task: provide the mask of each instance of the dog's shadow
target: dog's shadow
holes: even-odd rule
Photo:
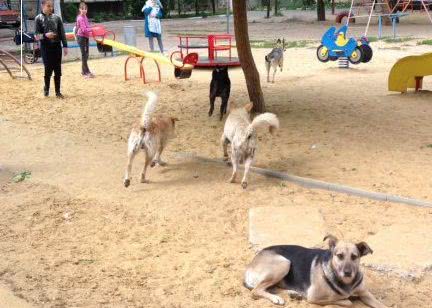
[[[135,190],[138,192],[147,190],[149,186],[155,187],[173,186],[184,187],[193,185],[210,184],[214,187],[216,185],[226,185],[237,186],[240,191],[247,191],[251,192],[271,184],[268,177],[252,173],[249,174],[249,186],[244,190],[241,187],[240,182],[243,175],[243,170],[239,170],[237,181],[234,183],[229,183],[229,179],[231,175],[232,169],[229,162],[224,163],[196,161],[177,161],[169,163],[164,166],[158,166],[149,169],[149,183],[139,185],[146,185]],[[152,179],[155,172],[162,176],[161,178],[152,181]],[[164,180],[163,176],[167,176]]]
[[[269,292],[276,295],[283,296],[288,298],[292,301],[306,301],[306,298],[301,294],[295,291],[289,290],[284,289],[276,286],[277,287],[272,287],[268,289]],[[364,307],[358,296],[351,296],[347,299],[349,300],[353,303],[353,307],[357,307],[357,304],[360,304],[360,307]],[[329,307],[339,307],[341,306],[329,305]]]

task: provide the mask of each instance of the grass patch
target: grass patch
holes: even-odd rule
[[[31,178],[31,172],[26,170],[15,175],[12,179],[12,181],[16,183],[21,182],[27,179]]]
[[[423,40],[418,42],[417,41],[417,45],[432,45],[432,40]]]
[[[268,49],[269,48],[273,48],[277,45],[275,41],[257,40],[250,40],[250,44],[252,48],[264,48]],[[286,49],[287,48],[302,48],[306,47],[310,44],[316,42],[304,40],[299,40],[301,41],[291,41],[285,42]]]
[[[382,40],[386,43],[400,43],[415,40],[415,38],[410,37],[394,38],[388,37],[384,37]]]
[[[369,42],[376,42],[381,40],[385,42],[386,43],[401,43],[411,41],[416,39],[417,38],[411,37],[394,38],[392,37],[382,37],[380,40],[378,37],[374,36],[368,36],[367,38]],[[432,44],[432,39],[431,42]]]

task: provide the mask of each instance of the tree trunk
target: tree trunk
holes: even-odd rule
[[[199,0],[195,0],[195,13],[197,17],[199,14]]]
[[[246,81],[250,101],[253,102],[253,112],[265,112],[265,104],[263,94],[260,83],[260,78],[253,57],[249,41],[247,15],[246,0],[235,0],[233,3],[233,7],[234,23],[236,43],[239,58]]]
[[[217,14],[216,13],[216,0],[211,0],[212,10],[213,15]]]
[[[278,8],[279,10],[278,3],[280,1],[276,0],[274,2],[274,16],[278,16]]]
[[[180,17],[181,13],[181,1],[183,0],[177,0],[178,14]]]
[[[324,21],[326,20],[325,13],[325,5],[324,0],[317,0],[317,17],[318,21]]]
[[[267,0],[267,13],[266,18],[270,18],[271,4],[271,0]]]

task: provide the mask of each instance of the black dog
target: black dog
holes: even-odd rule
[[[228,100],[230,95],[231,83],[228,74],[228,66],[222,67],[217,67],[213,70],[212,75],[212,79],[210,85],[210,105],[209,116],[212,116],[214,109],[214,104],[216,97],[220,97],[222,101],[220,111],[220,120],[222,120],[224,114],[226,113],[227,109]]]

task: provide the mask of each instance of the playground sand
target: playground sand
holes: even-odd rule
[[[0,93],[0,176],[0,205],[0,249],[2,253],[0,280],[15,294],[35,306],[196,307],[273,307],[264,300],[253,301],[241,282],[244,266],[254,255],[248,242],[248,208],[259,206],[301,206],[319,208],[327,231],[348,239],[362,240],[391,226],[395,230],[406,221],[427,226],[432,222],[432,210],[378,202],[304,188],[252,174],[249,187],[245,192],[237,185],[228,184],[231,169],[182,159],[180,153],[189,152],[212,158],[221,158],[219,139],[224,125],[215,117],[207,118],[210,71],[195,70],[190,80],[175,80],[170,66],[162,66],[162,83],[143,85],[137,77],[138,69],[131,65],[133,81],[123,81],[123,56],[89,61],[97,78],[85,80],[80,77],[80,62],[64,64],[63,101],[42,96],[42,66],[30,67],[35,81],[11,81],[1,74]],[[254,50],[255,60],[260,71],[267,109],[280,117],[281,129],[272,137],[261,131],[256,165],[307,177],[354,186],[365,189],[431,200],[432,157],[431,92],[403,95],[386,92],[387,74],[392,64],[400,57],[429,51],[426,47],[405,47],[399,50],[390,49],[385,45],[375,45],[376,55],[370,64],[357,66],[347,71],[337,69],[335,64],[317,63],[314,48],[290,49],[286,52],[285,71],[277,73],[275,85],[265,83],[263,58],[266,50]],[[142,157],[135,162],[130,189],[123,188],[122,181],[127,138],[131,124],[139,117],[144,101],[143,93],[150,89],[160,93],[158,111],[179,117],[177,136],[169,145],[165,154],[170,166],[150,170],[148,186],[137,183]],[[432,286],[432,277],[429,272],[414,280],[395,275],[366,270],[371,291],[389,306],[408,307],[428,307]],[[241,105],[248,101],[241,69],[231,70],[232,100]],[[32,171],[31,178],[20,183],[11,182],[9,176],[24,170]],[[386,247],[372,247],[375,252],[404,249],[396,239]],[[310,307],[306,303],[288,299],[287,307]],[[155,79],[153,63],[149,62],[147,77]],[[425,79],[424,89],[432,89],[432,81]],[[303,243],[299,239],[287,239],[287,243]]]

